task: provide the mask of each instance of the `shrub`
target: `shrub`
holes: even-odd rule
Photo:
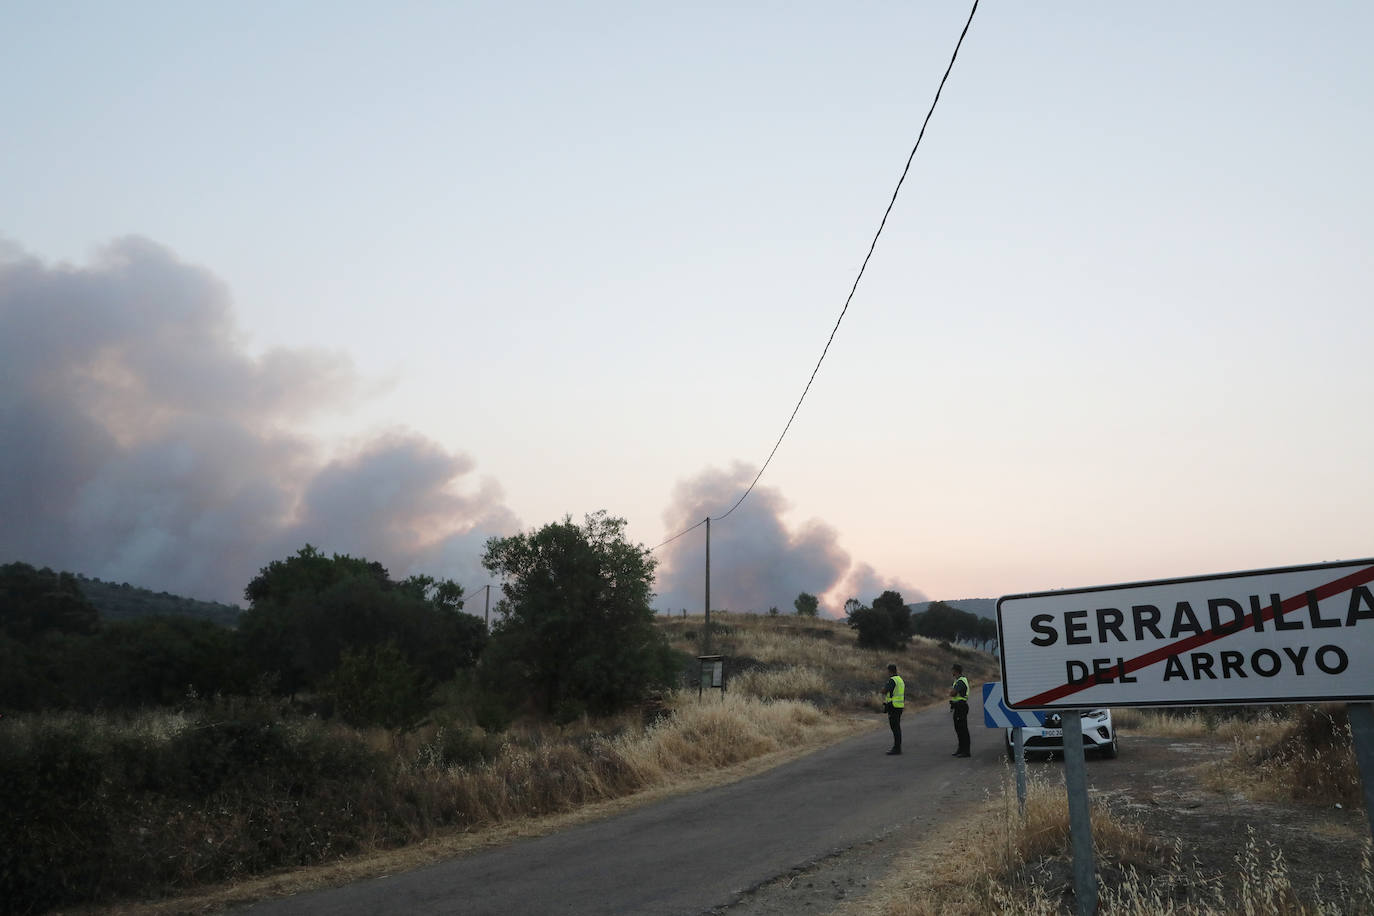
[[[0,720],[0,897],[5,911],[26,912],[149,894],[286,866],[309,864],[359,848],[365,842],[400,842],[405,836],[393,806],[401,803],[390,790],[391,769],[355,737],[305,722],[287,724],[248,708],[238,719],[160,718],[160,727],[75,715]]]
[[[386,728],[401,729],[413,727],[424,714],[429,705],[424,676],[409,664],[396,645],[389,644],[361,651],[344,650],[339,666],[325,685],[326,692],[334,702],[336,712],[345,722],[355,726],[379,725]]]

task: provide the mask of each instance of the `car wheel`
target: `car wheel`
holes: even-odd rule
[[[1102,757],[1106,759],[1115,759],[1118,755],[1118,743],[1117,738],[1114,734],[1110,743],[1105,745],[1101,746],[1100,751]]]

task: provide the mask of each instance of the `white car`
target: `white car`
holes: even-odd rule
[[[1099,708],[1081,712],[1081,726],[1084,752],[1095,751],[1105,758],[1115,758],[1118,753],[1118,740],[1109,709]],[[1022,734],[1026,754],[1062,754],[1064,749],[1061,715],[1052,712],[1045,715],[1044,725],[1040,727],[1023,727]],[[1009,757],[1014,756],[1013,729],[1007,727],[1005,731],[1007,753]]]

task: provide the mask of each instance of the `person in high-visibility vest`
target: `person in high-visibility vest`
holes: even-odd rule
[[[958,747],[952,756],[961,757],[971,757],[970,736],[967,723],[969,708],[968,698],[969,692],[969,681],[963,676],[961,664],[952,664],[952,670],[954,681],[949,693],[952,716],[958,743]]]
[[[886,753],[890,755],[901,755],[902,736],[900,722],[904,706],[904,681],[897,673],[897,666],[893,664],[888,664],[887,669],[889,676],[884,689],[884,709],[887,713],[893,737],[893,747]]]

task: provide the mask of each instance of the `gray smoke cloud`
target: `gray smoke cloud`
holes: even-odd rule
[[[794,613],[793,600],[803,591],[822,597],[822,611],[839,617],[844,600],[852,596],[869,605],[885,589],[899,590],[908,603],[927,600],[920,590],[891,577],[881,577],[870,565],[852,562],[849,554],[839,546],[837,531],[820,520],[811,520],[791,529],[781,519],[789,505],[778,489],[760,485],[725,519],[711,524],[711,608],[763,614],[775,606],[782,613]],[[757,473],[740,462],[728,470],[708,469],[676,486],[663,520],[669,531],[684,530],[709,516],[718,516],[737,501]],[[705,567],[705,530],[704,526],[660,548],[656,606],[661,611],[699,613],[704,609]]]
[[[89,266],[47,265],[0,239],[0,562],[22,561],[210,600],[241,602],[243,588],[262,566],[311,542],[322,549],[381,561],[397,577],[420,571],[474,587],[487,578],[478,561],[486,535],[510,533],[519,527],[495,482],[472,480],[475,462],[410,432],[376,437],[345,457],[322,458],[322,444],[298,432],[301,422],[357,399],[362,385],[347,357],[319,351],[276,349],[256,357],[248,352],[235,325],[227,288],[207,270],[180,262],[169,249],[132,236],[107,245]]]

